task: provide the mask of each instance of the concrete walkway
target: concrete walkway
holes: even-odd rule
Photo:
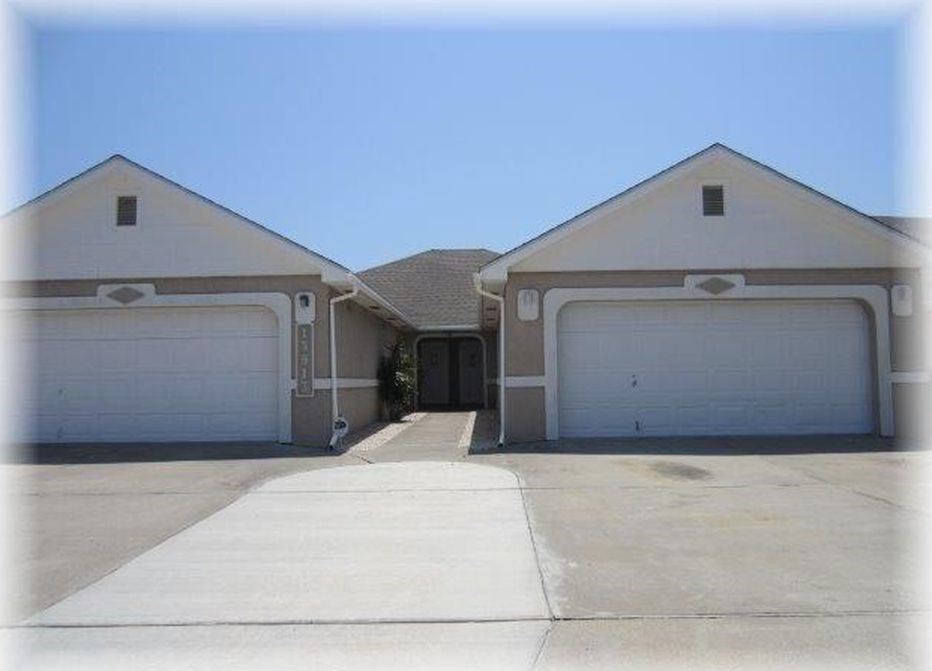
[[[440,666],[506,668],[528,668],[551,618],[516,476],[500,468],[462,463],[413,462],[339,467],[294,475],[269,481],[219,512],[143,554],[106,577],[31,618],[13,637],[25,668],[145,668],[230,667],[292,668],[297,659],[312,659],[316,668],[338,659],[342,668],[362,668],[376,661],[379,668]]]
[[[443,412],[429,413],[394,438],[378,448],[365,454],[366,459],[380,462],[418,460],[458,460],[463,458],[468,451],[475,423],[475,412]]]

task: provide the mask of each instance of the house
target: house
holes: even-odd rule
[[[362,428],[380,415],[378,362],[402,339],[418,356],[420,409],[498,408],[503,442],[577,437],[778,434],[916,434],[929,405],[929,382],[923,344],[923,320],[932,304],[926,264],[929,229],[922,220],[867,216],[721,144],[715,144],[502,255],[485,249],[430,250],[356,273],[121,156],[113,156],[5,216],[13,241],[30,253],[22,275],[8,289],[7,306],[26,319],[22,347],[31,360],[21,440],[47,442],[266,440],[311,445],[326,445],[335,417],[344,415],[352,428]]]
[[[418,362],[418,408],[429,410],[492,408],[496,405],[497,347],[495,330],[497,306],[494,302],[479,295],[475,289],[473,277],[482,265],[497,257],[498,253],[485,249],[432,249],[360,272],[359,277],[398,307],[412,320],[414,327],[405,337]]]
[[[8,289],[7,304],[23,316],[31,398],[25,402],[22,441],[75,442],[262,440],[314,445],[327,445],[334,416],[342,413],[354,428],[376,420],[380,409],[376,378],[379,359],[413,324],[403,313],[346,268],[123,157],[113,156],[5,216],[12,238],[29,256],[24,275]]]
[[[922,348],[922,317],[928,311],[930,287],[922,282],[927,249],[918,240],[916,221],[875,218],[861,213],[721,144],[715,144],[485,264],[477,275],[478,288],[493,300],[504,301],[504,318],[500,326],[504,439],[516,441],[598,436],[871,433],[887,436],[915,433],[928,407],[928,372]]]

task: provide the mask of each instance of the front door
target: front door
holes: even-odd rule
[[[421,408],[444,407],[450,405],[450,368],[449,341],[445,339],[423,339],[418,346],[419,392],[419,404]]]
[[[481,406],[483,402],[483,383],[482,344],[476,337],[458,340],[458,394],[459,406]]]
[[[423,409],[441,409],[478,408],[484,406],[484,372],[482,343],[475,337],[438,337],[421,339],[417,348],[419,376],[419,407]]]

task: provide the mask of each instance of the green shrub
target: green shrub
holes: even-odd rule
[[[417,376],[416,361],[403,340],[399,340],[393,347],[389,356],[385,356],[380,363],[378,375],[381,397],[387,408],[390,421],[397,421],[407,413],[414,409],[417,384]]]

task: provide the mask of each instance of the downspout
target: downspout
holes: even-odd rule
[[[358,287],[354,284],[350,292],[330,299],[329,304],[329,324],[330,358],[331,396],[331,403],[332,423],[335,423],[339,415],[338,392],[337,363],[337,351],[335,309],[336,304],[355,297],[359,291]]]
[[[504,446],[505,442],[505,348],[505,324],[506,318],[504,297],[487,291],[482,288],[478,273],[473,275],[475,290],[481,295],[497,302],[500,308],[500,321],[498,338],[499,348],[498,374],[499,382],[499,397],[500,431],[498,441],[499,447]]]

